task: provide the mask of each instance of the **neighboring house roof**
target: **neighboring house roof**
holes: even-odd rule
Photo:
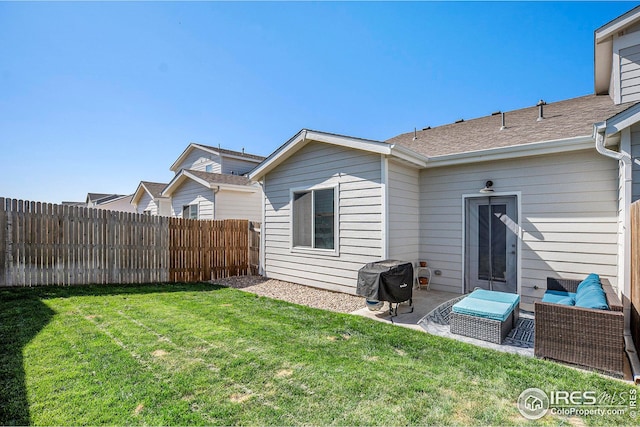
[[[195,149],[199,149],[212,154],[227,157],[240,158],[257,164],[264,160],[264,157],[252,154],[230,150],[194,143],[190,143],[188,146],[173,164],[170,169],[170,170],[175,172],[187,156]]]
[[[198,145],[220,153],[222,155],[241,157],[245,158],[259,161],[263,161],[266,157],[247,153],[243,151],[242,152],[231,150],[199,144]]]
[[[131,204],[137,204],[145,192],[153,199],[158,199],[163,197],[161,193],[167,185],[166,183],[160,183],[144,181],[141,181],[132,197]]]
[[[505,112],[505,129],[501,130],[501,115],[497,114],[418,131],[414,140],[414,132],[409,132],[386,140],[391,144],[399,144],[427,157],[433,157],[479,151],[483,150],[580,137],[591,137],[593,130],[593,125],[615,115],[633,105],[633,103],[615,105],[609,96],[588,95],[581,97],[547,104],[543,106],[544,117],[543,121],[537,121],[539,112],[537,106]]]
[[[162,195],[168,197],[172,195],[180,186],[185,180],[190,179],[211,190],[218,189],[225,189],[237,191],[245,191],[254,192],[258,190],[252,183],[250,179],[244,176],[225,174],[211,173],[207,172],[184,169],[179,172],[163,191]]]
[[[115,196],[112,194],[92,193],[88,193],[87,195],[86,202],[87,204],[93,202],[97,202],[101,199],[111,196]]]
[[[191,174],[211,184],[239,185],[242,186],[251,185],[251,181],[247,177],[243,176],[226,174],[212,173],[202,171],[190,170],[186,170]]]

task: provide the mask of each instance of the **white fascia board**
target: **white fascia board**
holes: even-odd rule
[[[302,130],[275,151],[260,164],[249,173],[248,176],[252,181],[258,181],[277,166],[280,163],[297,151],[306,143],[306,130]]]
[[[590,135],[584,136],[519,145],[510,146],[456,154],[430,157],[427,162],[426,168],[447,166],[518,158],[530,156],[559,153],[593,148],[594,138]]]
[[[429,158],[413,151],[403,146],[393,144],[391,147],[391,155],[399,159],[406,161],[415,165],[422,168],[426,167],[429,160]]]
[[[194,149],[198,149],[216,155],[220,154],[216,151],[211,149],[200,145],[196,143],[190,143],[188,146],[173,164],[170,168],[171,171],[176,172],[178,166],[190,152]]]
[[[191,179],[207,188],[212,189],[209,183],[191,174],[186,170],[181,170],[172,180],[162,192],[161,195],[165,197],[170,197],[173,193],[181,184],[185,179]]]
[[[306,139],[321,142],[337,145],[369,152],[388,155],[391,154],[391,145],[387,143],[377,141],[361,139],[325,133],[316,131],[307,131],[306,135]]]
[[[131,202],[131,204],[137,204],[140,198],[142,197],[143,191],[145,191],[150,194],[141,181],[133,195]]]
[[[618,32],[623,30],[627,27],[639,21],[640,21],[640,7],[636,7],[622,15],[609,22],[596,30],[595,31],[595,41],[598,43],[607,38],[612,36]]]
[[[601,127],[606,125],[605,135],[611,135],[617,133],[626,128],[627,128],[640,121],[640,104],[636,104],[608,119],[604,122],[594,125],[594,127],[599,125]]]
[[[303,129],[286,143],[273,153],[264,161],[248,174],[249,178],[254,181],[258,181],[269,172],[300,149],[309,142],[313,141],[320,142],[386,155],[391,154],[391,145],[387,143],[377,141],[360,139],[356,138],[325,133],[321,132]]]

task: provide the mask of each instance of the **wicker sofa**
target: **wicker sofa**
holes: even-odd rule
[[[594,309],[540,302],[535,302],[535,338],[534,351],[536,357],[552,359],[595,369],[620,376],[623,374],[625,354],[624,349],[624,321],[623,308],[619,298],[607,280],[601,280],[610,310]],[[575,293],[580,280],[574,280],[547,278],[547,289]]]

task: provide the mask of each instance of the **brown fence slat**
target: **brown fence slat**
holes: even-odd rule
[[[636,351],[640,351],[640,201],[637,201],[631,205],[631,284],[631,293],[630,297],[631,303],[631,333],[636,347]]]

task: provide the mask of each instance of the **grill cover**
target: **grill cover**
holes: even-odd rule
[[[413,265],[409,262],[394,260],[386,260],[367,264],[359,270],[356,294],[368,299],[382,301],[387,301],[391,303],[398,303],[410,300],[412,298],[413,270]]]

